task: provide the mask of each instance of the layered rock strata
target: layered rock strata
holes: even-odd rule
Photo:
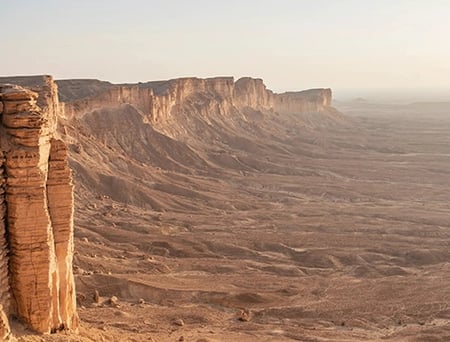
[[[203,95],[203,100],[213,102],[225,112],[234,107],[238,109],[249,108],[260,111],[277,112],[281,114],[294,114],[322,112],[331,105],[331,89],[312,89],[304,91],[277,94],[266,88],[263,80],[246,77],[236,81],[231,77],[217,77],[208,79],[190,78],[183,78],[171,80],[134,84],[115,85],[111,84],[99,86],[95,80],[95,86],[88,97],[80,98],[73,91],[76,87],[77,80],[61,81],[62,91],[61,98],[65,98],[64,109],[66,117],[70,119],[101,108],[117,107],[125,103],[131,104],[148,116],[150,122],[158,123],[167,121],[173,112],[177,110],[195,94],[197,104],[200,99],[198,95]],[[80,80],[81,84],[88,87],[87,80]]]
[[[63,329],[76,329],[77,321],[74,284],[72,270],[73,244],[73,191],[72,178],[67,162],[67,155],[64,143],[57,139],[56,129],[59,110],[56,85],[50,77],[46,76],[37,79],[33,77],[33,90],[10,84],[0,85],[1,112],[0,139],[1,152],[4,157],[0,167],[0,244],[4,247],[0,255],[0,299],[6,314],[16,316],[34,330],[44,333],[53,332]],[[25,80],[17,79],[17,84]]]
[[[270,110],[282,114],[289,114],[323,112],[327,107],[331,106],[332,93],[330,89],[311,89],[303,91],[293,92],[287,92],[279,94],[274,93],[270,90],[268,90],[261,79],[245,78],[240,78],[235,85],[235,104],[240,107],[248,107],[260,110]]]

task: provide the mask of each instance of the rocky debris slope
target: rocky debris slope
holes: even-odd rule
[[[73,192],[72,177],[67,164],[67,153],[64,143],[57,138],[57,122],[59,113],[57,87],[50,76],[39,77],[0,79],[1,120],[0,131],[1,162],[0,167],[0,245],[4,247],[0,253],[0,299],[6,314],[16,316],[30,327],[38,332],[47,333],[63,329],[77,329],[77,319],[74,284],[72,272],[73,242]],[[32,89],[5,83],[23,83],[32,84]]]

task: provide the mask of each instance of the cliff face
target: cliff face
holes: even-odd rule
[[[207,94],[219,103],[226,101],[232,101],[234,89],[234,81],[232,77],[218,77],[209,79],[187,78],[177,79],[168,81],[161,84],[161,82],[149,83],[143,86],[155,87],[154,96],[150,99],[151,105],[151,109],[149,113],[153,122],[158,122],[166,120],[175,108],[183,103],[187,99],[195,94]]]
[[[268,110],[283,114],[318,113],[323,112],[327,107],[331,106],[331,89],[313,89],[296,92],[288,92],[280,94],[276,94],[268,90],[261,79],[241,78],[236,82],[235,89],[235,104],[240,107],[248,107],[259,110]]]
[[[79,99],[79,95],[73,93],[77,80],[72,80],[69,88],[66,81],[61,82],[62,91],[61,98],[69,100],[64,104],[66,117],[72,118],[100,108],[115,107],[125,103],[131,104],[148,116],[150,121],[154,123],[162,123],[169,121],[173,113],[177,111],[194,96],[197,105],[201,105],[220,112],[225,112],[233,107],[236,109],[249,108],[260,111],[277,112],[281,114],[294,114],[322,112],[331,105],[331,89],[314,89],[297,92],[289,92],[277,95],[267,88],[261,79],[257,79],[246,77],[236,81],[231,77],[217,77],[208,79],[190,78],[185,78],[163,81],[143,83],[136,85],[118,85],[100,88],[96,85],[97,94],[90,97]],[[78,82],[86,83],[85,79]]]
[[[7,315],[14,314],[33,329],[39,332],[50,332],[62,329],[76,329],[77,321],[74,284],[72,272],[73,242],[73,192],[72,177],[67,165],[67,153],[64,143],[57,139],[56,129],[59,111],[56,85],[50,77],[39,77],[10,79],[17,84],[26,83],[32,85],[32,90],[16,85],[4,84],[0,86],[0,131],[1,135],[0,184],[0,245],[4,247],[0,253],[0,303]],[[0,83],[10,80],[0,79]]]
[[[269,110],[273,108],[274,100],[274,96],[273,92],[267,89],[262,79],[255,79],[247,77],[238,80],[235,84],[235,90],[234,94],[235,104],[240,107],[248,107],[259,110]]]
[[[89,112],[100,109],[117,107],[124,103],[132,104],[141,110],[147,113],[151,111],[152,107],[153,89],[147,89],[136,86],[113,86],[92,97],[78,99],[74,101],[69,101],[61,104],[62,106],[62,112],[67,119],[71,119],[80,115],[80,114]]]
[[[298,92],[288,92],[281,94],[277,94],[275,95],[273,107],[275,111],[281,114],[298,113],[316,113],[324,112],[331,104],[332,96],[331,89],[312,89]]]

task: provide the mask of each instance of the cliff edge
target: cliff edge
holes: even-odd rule
[[[234,77],[218,77],[202,79],[193,77],[191,78],[182,78],[165,81],[157,81],[135,84],[126,84],[116,85],[95,80],[67,80],[57,81],[60,88],[60,98],[64,103],[64,112],[66,117],[70,119],[98,109],[116,107],[122,104],[131,104],[146,114],[151,122],[156,123],[164,122],[185,103],[194,97],[197,103],[209,103],[214,102],[223,111],[231,112],[233,108],[238,110],[248,108],[260,111],[268,111],[283,114],[321,113],[331,106],[332,89],[313,89],[302,91],[277,94],[268,89],[262,79],[246,77],[234,81]]]

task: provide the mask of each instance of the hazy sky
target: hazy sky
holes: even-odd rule
[[[222,75],[262,77],[270,89],[279,90],[327,87],[336,89],[357,88],[433,88],[450,89],[450,0],[189,0],[18,0],[10,1],[2,0],[0,6],[1,47],[0,52],[0,75],[29,74],[51,74],[58,78],[95,78],[117,82],[131,82],[191,76],[204,77]]]

